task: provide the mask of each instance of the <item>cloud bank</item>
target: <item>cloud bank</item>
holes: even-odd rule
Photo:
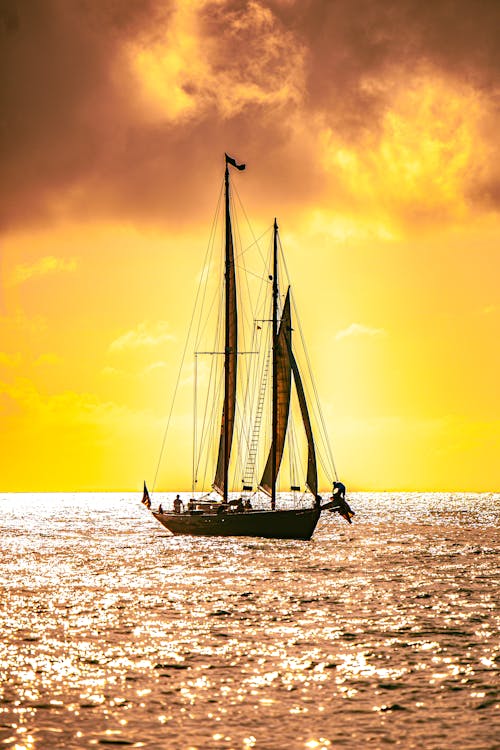
[[[2,89],[0,132],[4,176],[0,220],[9,229],[69,217],[83,221],[110,218],[157,222],[189,221],[205,199],[206,182],[221,174],[223,151],[233,152],[251,165],[253,185],[265,185],[261,201],[332,204],[355,211],[357,201],[377,212],[383,206],[406,221],[439,221],[457,202],[465,210],[497,210],[500,202],[498,84],[500,69],[500,5],[494,0],[421,3],[416,0],[305,0],[272,2],[221,0],[190,3],[159,0],[133,0],[69,3],[64,0],[34,0],[30,3],[5,0],[0,6]],[[424,203],[421,216],[413,206],[424,198],[430,181],[444,167],[445,177],[433,187],[437,210]],[[400,177],[406,192],[404,201],[397,195]],[[388,185],[383,178],[391,167],[396,171]]]

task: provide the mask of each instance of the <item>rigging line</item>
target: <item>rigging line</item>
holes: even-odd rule
[[[224,371],[223,366],[223,359],[215,353],[223,350],[223,344],[220,340],[222,336],[220,321],[222,317],[222,310],[224,306],[223,294],[221,294],[218,311],[218,321],[213,342],[213,355],[211,359],[208,384],[205,393],[205,406],[203,418],[202,432],[199,444],[198,453],[197,474],[204,456],[205,461],[202,484],[205,489],[210,461],[213,465],[213,457],[210,453],[210,447],[217,444],[217,439],[220,435],[220,404],[222,400],[220,395],[223,388]]]
[[[246,254],[255,244],[260,249],[259,243],[263,238],[267,234],[273,230],[273,223],[263,231],[261,235],[243,249],[242,249],[240,254],[242,255]],[[241,201],[240,204],[241,206]]]
[[[258,346],[258,354],[253,360],[252,368],[249,374],[247,385],[247,390],[249,394],[249,433],[251,432],[250,446],[247,458],[248,473],[245,466],[245,476],[250,475],[250,466],[253,462],[252,479],[252,484],[255,477],[256,454],[257,440],[256,425],[259,407],[260,395],[262,391],[262,367],[261,362],[265,361],[265,341],[263,349],[262,344],[263,337],[258,334],[259,328],[254,322],[253,345],[254,348]],[[252,452],[256,452],[252,459]],[[256,343],[260,338],[260,344]],[[260,382],[260,388],[257,387]]]
[[[216,437],[215,428],[218,416],[219,395],[221,390],[221,382],[217,387],[217,381],[223,369],[220,364],[220,358],[216,356],[211,359],[209,382],[207,388],[207,395],[213,392],[214,397],[210,403],[210,398],[206,397],[202,431],[202,436],[200,441],[198,463],[196,470],[198,474],[199,467],[202,457],[202,450],[205,439],[208,447],[212,436]],[[221,351],[224,349],[223,338],[223,327],[221,323],[225,304],[223,287],[219,288],[218,301],[217,319],[213,339],[213,352]],[[207,447],[205,458],[205,467],[203,477],[203,486],[205,482],[208,466],[209,452]],[[210,414],[210,418],[207,423],[207,416],[209,405],[212,407]]]
[[[256,468],[258,468],[258,449],[260,429],[260,423],[262,418],[263,404],[265,396],[267,381],[267,369],[265,365],[267,358],[263,358],[264,370],[257,365],[253,368],[252,409],[248,413],[248,436],[247,453],[243,479],[246,484],[251,483],[256,479]],[[260,371],[260,377],[257,382],[257,376]]]
[[[315,398],[316,406],[320,419],[324,435],[324,441],[331,465],[336,479],[338,480],[338,476],[335,462],[323,413],[319,399],[319,395],[317,389],[303,333],[300,319],[293,295],[292,296],[292,302],[295,318],[297,322],[300,334],[301,341],[305,356],[310,380],[312,385]],[[288,270],[282,246],[280,241],[281,255],[287,278],[289,278]]]
[[[214,396],[212,407],[209,413],[209,419],[207,429],[207,433],[205,453],[205,465],[203,473],[203,488],[209,488],[209,492],[213,492],[213,480],[214,482],[213,467],[217,461],[218,439],[220,435],[220,413],[217,407],[222,399],[221,394],[223,390],[224,377],[224,373],[219,356],[215,359],[214,372],[214,388],[213,392]],[[209,477],[209,465],[211,473]]]
[[[251,271],[244,266],[238,265],[240,264],[235,264],[236,268],[243,269],[247,275],[252,276],[262,281],[266,281],[268,280],[268,276],[266,274],[262,275],[255,272]]]
[[[251,356],[248,364],[245,363],[244,367],[246,369],[244,381],[247,385],[245,389],[241,384],[241,380],[239,389],[240,397],[236,403],[236,411],[239,423],[239,429],[237,430],[238,438],[238,459],[240,462],[240,469],[243,474],[243,450],[248,453],[250,446],[251,415],[248,404],[250,391],[248,384],[250,378],[251,366],[251,361],[255,352],[250,351]],[[242,364],[246,361],[243,357]],[[252,345],[255,343],[252,338]]]
[[[239,222],[234,199],[231,195],[233,239],[233,243],[235,252],[235,260],[240,257],[241,241],[241,236]],[[241,266],[235,262],[235,270],[237,273],[237,284],[239,292],[239,302],[243,302],[243,280],[245,283],[245,287],[248,293],[248,296],[251,301],[251,296],[249,292],[245,266],[243,265],[243,278],[242,280]],[[243,340],[243,348],[246,348],[246,327],[241,325],[238,328],[238,340]],[[244,307],[240,303],[238,306],[238,315],[240,320],[248,322],[248,315]]]
[[[247,442],[247,449],[243,471],[243,483],[246,484],[246,478],[248,474],[247,470],[251,449],[251,439],[250,435],[253,422],[252,416],[253,414],[253,406],[255,394],[255,390],[251,386],[252,380],[254,376],[255,366],[252,360],[249,365],[246,382],[246,388],[244,404],[244,410],[247,415],[248,429],[249,436]],[[257,331],[254,325],[254,329],[252,339],[252,348],[254,349],[257,345],[256,341],[257,335]]]
[[[318,389],[317,389],[312,370],[311,363],[302,331],[302,327],[293,296],[292,297],[292,304],[299,329],[300,337],[306,360],[309,377],[311,382],[314,395],[316,409],[320,419],[323,430],[323,438],[326,450],[332,466],[335,477],[338,480],[337,468],[334,459],[323,412],[319,399]]]
[[[203,490],[206,485],[208,470],[208,465],[212,458],[209,449],[211,445],[217,443],[217,433],[220,428],[218,425],[218,411],[215,406],[219,403],[223,380],[223,371],[220,365],[220,357],[213,357],[212,362],[210,380],[210,388],[208,392],[210,393],[212,388],[214,397],[211,405],[207,397],[204,417],[203,434],[203,441],[206,445],[205,454],[205,465],[203,470],[202,483]],[[199,456],[197,472],[202,460],[202,441],[200,441]],[[209,410],[209,405],[213,407]],[[207,419],[207,413],[209,418]]]
[[[193,487],[195,490],[198,479],[199,462],[201,459],[201,452],[204,439],[204,432],[206,424],[206,416],[209,402],[206,398],[204,413],[203,412],[202,431],[199,446],[197,440],[197,422],[194,426],[194,441],[193,470],[192,477]],[[208,322],[219,295],[219,302],[217,319],[216,332],[220,330],[221,306],[221,295],[214,294],[210,307],[205,316],[201,312],[199,323],[203,317],[206,323],[203,331],[199,331],[194,344],[198,344]],[[214,361],[212,359],[207,390],[208,394],[211,389],[212,376],[214,371]],[[217,340],[214,343],[214,352],[218,349]],[[197,356],[202,352],[195,352],[195,365],[197,360]],[[197,393],[195,393],[195,410],[197,405]],[[207,354],[207,352],[202,353]]]
[[[250,302],[250,309],[255,308],[252,304],[253,295],[250,294],[249,290],[248,277],[252,276],[263,281],[264,277],[261,273],[257,273],[249,269],[245,266],[243,256],[251,247],[256,246],[262,262],[265,268],[267,267],[259,242],[270,230],[268,227],[258,238],[255,238],[255,234],[249,220],[237,189],[234,184],[231,194],[231,204],[233,208],[233,221],[235,230],[238,236],[238,250],[235,260],[235,265],[238,269],[243,268],[245,273],[245,279],[248,292],[248,298]],[[243,214],[254,241],[244,249],[241,237],[238,215],[239,209]],[[238,212],[236,209],[236,198],[239,206]],[[241,257],[242,264],[237,262]],[[260,299],[260,291],[257,299]]]
[[[272,376],[270,375],[272,351],[271,350],[271,339],[272,335],[271,326],[268,325],[263,333],[263,340],[261,346],[262,353],[259,365],[259,369],[256,373],[255,394],[257,408],[259,407],[259,400],[261,403],[261,410],[258,427],[258,441],[261,442],[262,428],[262,421],[264,424],[264,440],[263,445],[267,444],[269,437],[269,431],[271,427],[271,420],[270,407],[272,387]],[[262,462],[267,460],[262,452],[256,456],[255,467],[255,478],[257,486],[263,470]]]
[[[159,470],[163,456],[167,436],[172,415],[176,396],[180,381],[188,345],[190,338],[201,287],[202,283],[202,276],[199,282],[189,326],[182,355],[181,361],[175,386],[171,406],[163,436],[159,457],[152,487],[153,492],[155,489]],[[213,220],[204,260],[204,267],[209,256],[213,234],[215,230],[217,216],[218,216],[221,199],[222,189],[218,199],[216,213]]]
[[[213,490],[215,475],[215,467],[217,467],[220,444],[220,436],[222,428],[221,415],[221,406],[224,400],[225,378],[224,357],[216,357],[216,377],[214,395],[212,408],[210,413],[211,417],[210,424],[210,436],[207,441],[207,445],[205,453],[206,459],[206,465],[205,474],[207,477],[208,485]]]
[[[197,445],[197,359],[198,355],[195,351],[194,366],[194,397],[193,420],[193,445],[192,468],[192,493],[194,494],[196,483],[196,473],[195,469]]]
[[[202,337],[203,336],[211,318],[212,312],[216,304],[220,303],[220,299],[223,295],[223,292],[219,289],[215,290],[207,312],[203,315],[203,309],[205,305],[205,299],[207,294],[208,278],[209,274],[207,273],[203,298],[203,303],[198,322],[198,329],[194,343],[196,349]],[[221,312],[219,310],[218,314],[216,331],[220,323]],[[202,320],[204,324],[202,328]]]
[[[233,473],[231,485],[233,488],[237,486],[237,478],[238,474],[241,478],[243,471],[243,449],[246,436],[243,430],[243,425],[244,423],[243,416],[239,407],[236,403],[236,412],[237,418],[240,424],[239,439],[237,442],[237,449],[234,463],[233,464]],[[238,480],[238,485],[241,483]]]
[[[296,479],[299,473],[298,470],[298,460],[297,456],[298,452],[296,431],[295,424],[293,417],[292,408],[289,416],[288,431],[288,449],[289,465],[290,485],[293,486],[297,485]]]
[[[246,388],[244,389],[243,406],[243,414],[248,416],[248,423],[249,427],[248,432],[250,432],[251,419],[252,413],[252,403],[253,401],[252,396],[253,392],[249,386],[251,379],[251,375],[254,368],[252,364],[254,358],[252,356],[248,364],[245,380],[246,384]],[[255,351],[256,343],[256,337],[257,331],[254,324],[253,329],[251,343],[251,351]],[[245,419],[244,418],[241,425],[245,425]],[[247,438],[247,444],[250,445],[250,440]],[[248,447],[247,456],[249,449]]]
[[[325,450],[328,456],[329,444],[324,425],[323,424],[323,429],[318,429],[321,427],[318,415],[318,406],[311,397],[307,383],[305,387],[306,393],[306,397],[311,407],[314,407],[312,413],[314,417],[317,427],[315,444],[318,463],[321,467],[329,482],[332,482],[332,462],[325,461]]]
[[[267,294],[270,282],[268,277],[261,283],[261,292],[263,297],[260,303],[262,307],[262,321],[269,323],[261,327],[261,357],[255,375],[255,402],[258,408],[258,401],[262,400],[258,424],[259,445],[264,446],[270,446],[271,417],[272,377],[269,373],[272,348],[272,328],[269,324],[272,321],[272,300],[271,295]],[[261,463],[262,457],[266,461],[265,455],[270,448],[266,448],[265,452],[261,450],[256,456],[254,474],[257,487],[259,488],[263,470]],[[265,265],[269,268],[273,249],[271,240]],[[257,420],[257,414],[255,410],[254,425]],[[264,389],[264,376],[266,372],[266,384]]]
[[[318,462],[323,470],[324,473],[329,483],[332,484],[332,477],[326,462],[325,462],[322,450],[323,449],[316,445],[317,449],[317,456]]]
[[[330,457],[330,463],[325,458],[325,451],[327,456],[329,455],[329,448],[328,437],[325,425],[321,423],[321,415],[317,392],[311,393],[311,385],[306,379],[303,383],[307,402],[309,406],[311,416],[314,418],[315,426],[315,446],[318,462],[321,466],[329,481],[331,481],[332,475],[332,467],[333,461]],[[309,377],[312,381],[312,375],[309,371]]]
[[[281,236],[282,235],[278,234],[279,253],[282,265],[285,272],[286,282],[287,280],[287,285],[291,286],[291,282],[285,255],[283,247],[281,240]]]
[[[220,357],[212,357],[211,362],[209,380],[206,391],[207,395],[205,402],[205,408],[203,418],[202,433],[199,444],[198,451],[198,458],[196,470],[198,475],[203,457],[205,460],[202,479],[202,488],[205,489],[208,470],[208,462],[213,458],[209,454],[209,449],[212,444],[212,439],[216,437],[218,413],[217,407],[220,395],[221,386]],[[210,399],[210,394],[213,394],[213,399]]]
[[[195,466],[194,478],[197,483],[198,477],[199,465],[201,460],[202,446],[204,445],[207,426],[207,415],[210,401],[209,397],[205,399],[205,408],[203,412],[203,418],[201,428],[201,434],[199,443],[196,447],[197,453],[197,460]],[[210,393],[215,386],[212,384],[215,380],[217,376],[216,373],[217,365],[213,358],[211,362],[208,382],[207,387],[207,393]]]
[[[242,321],[242,325],[238,327],[238,331],[243,343],[243,349],[247,348],[246,343],[249,330],[253,330],[253,324],[256,317],[254,298],[255,297],[250,288],[249,277],[252,276],[258,279],[262,282],[262,275],[254,273],[248,269],[243,258],[242,243],[239,218],[236,208],[236,203],[231,193],[231,201],[233,221],[233,230],[236,259],[241,258],[241,263],[235,263],[235,267],[238,272],[238,278],[239,300],[238,313]],[[243,368],[248,376],[249,366],[242,363]],[[249,349],[253,352],[253,344]],[[257,301],[260,297],[260,291],[257,299]],[[238,202],[242,206],[241,201]]]
[[[217,300],[219,290],[215,289],[207,314],[203,315],[207,293],[208,285],[210,277],[210,271],[211,259],[208,266],[204,265],[201,276],[201,280],[205,276],[205,286],[202,299],[202,303],[199,315],[197,331],[194,342],[196,348],[204,331],[210,316],[212,310]],[[215,241],[215,236],[220,214],[221,214],[222,199],[224,191],[224,180],[220,188],[216,211],[210,234],[210,241],[212,250],[211,257],[214,255]],[[205,326],[201,327],[204,320]]]
[[[237,188],[233,184],[233,190],[234,194],[238,200],[240,206],[243,214],[245,218],[251,234],[254,239],[254,244],[256,244],[262,261],[265,262],[261,252],[260,247],[253,231],[253,229],[238,192]]]
[[[260,285],[257,292],[255,303],[253,306],[254,311],[254,323],[256,320],[269,321],[269,316],[266,311],[265,318],[263,311],[259,317],[256,312],[267,306],[268,298],[267,292],[270,282],[268,273],[258,273],[258,274],[247,269],[246,273],[248,276],[252,276],[260,280]],[[270,258],[272,254],[272,241],[266,259],[262,258],[262,254],[259,248],[259,252],[264,263],[264,268],[268,270],[271,266],[270,262]]]
[[[199,334],[195,340],[195,347],[196,349],[204,333],[206,328],[209,324],[210,319],[214,308],[218,300],[218,295],[214,295],[211,303],[209,308],[204,317],[205,323],[203,329]],[[217,327],[220,323],[220,313],[218,313],[217,322]]]
[[[240,296],[240,303],[239,312],[244,323],[240,330],[244,345],[246,344],[247,332],[252,331],[252,342],[250,348],[251,352],[255,350],[255,339],[257,331],[255,327],[256,307],[255,295],[250,288],[250,277],[257,278],[262,288],[262,274],[256,274],[248,269],[242,249],[241,229],[235,199],[231,195],[233,211],[233,223],[235,238],[235,243],[238,251],[236,257],[239,262],[235,264],[238,272]],[[242,399],[237,401],[238,415],[240,426],[238,432],[240,436],[238,457],[241,464],[241,472],[246,471],[243,459],[243,452],[246,446],[246,452],[249,456],[251,445],[251,431],[253,407],[255,394],[251,389],[252,373],[255,373],[254,357],[249,360],[243,359],[240,365],[243,378],[240,378],[240,392]],[[245,416],[248,416],[248,427],[245,433]],[[250,247],[256,245],[262,257],[257,239]],[[257,303],[261,296],[260,290],[257,296]],[[239,407],[243,403],[243,410]],[[243,208],[240,200],[239,205]],[[246,386],[242,387],[243,382]]]

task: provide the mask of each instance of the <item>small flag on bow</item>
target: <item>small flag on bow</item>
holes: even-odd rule
[[[225,155],[226,164],[230,164],[240,171],[244,170],[247,166],[244,164],[237,164],[237,163],[234,158],[230,157],[226,152]]]
[[[142,503],[145,504],[149,510],[151,506],[151,502],[146,484],[144,481],[144,487],[143,494]]]

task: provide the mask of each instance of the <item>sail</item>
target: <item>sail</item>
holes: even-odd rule
[[[217,465],[213,487],[221,495],[227,494],[227,477],[234,427],[236,396],[237,352],[237,313],[236,290],[236,279],[234,259],[234,249],[230,214],[229,209],[229,188],[228,173],[226,167],[226,228],[225,269],[226,301],[225,309],[226,313],[225,354],[225,391]]]
[[[291,363],[289,355],[291,351],[291,324],[290,301],[290,290],[288,290],[284,306],[277,338],[277,370],[276,374],[277,384],[277,426],[275,439],[272,443],[265,468],[259,486],[266,494],[271,495],[272,489],[273,451],[275,456],[276,475],[278,474],[282,459],[289,415],[291,388]]]
[[[316,497],[318,493],[317,465],[315,448],[311,424],[304,390],[298,366],[290,346],[289,351],[291,365],[303,422],[308,444],[308,459],[306,483],[311,493]]]

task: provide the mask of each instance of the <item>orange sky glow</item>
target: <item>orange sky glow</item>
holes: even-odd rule
[[[8,0],[0,6],[0,25],[3,80],[0,109],[2,164],[0,291],[0,490],[7,491],[135,490],[153,479],[222,176],[225,150],[248,165],[234,182],[258,234],[277,216],[299,307],[339,474],[352,490],[498,491],[500,487],[500,262],[499,258],[500,4],[488,0],[422,3],[417,0],[272,0],[168,0],[24,3]],[[179,422],[175,447],[160,475],[159,490],[190,489],[191,441],[188,418]]]

